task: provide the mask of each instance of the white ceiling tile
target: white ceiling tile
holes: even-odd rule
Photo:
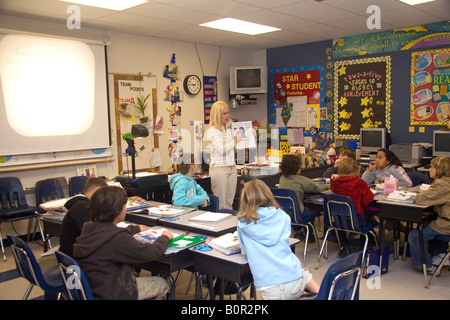
[[[402,9],[396,9],[388,11],[382,13],[381,18],[382,22],[385,22],[395,26],[402,27],[407,27],[420,25],[430,23],[437,22],[440,20],[436,16],[425,13],[413,7],[409,7]]]
[[[347,18],[351,18],[355,16],[355,14],[348,11],[328,6],[321,2],[309,1],[291,4],[290,4],[272,9],[274,11],[308,20],[319,21],[323,22],[325,21],[342,19]]]

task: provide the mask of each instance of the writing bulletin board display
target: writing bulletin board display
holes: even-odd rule
[[[137,172],[159,170],[159,166],[156,167],[152,164],[155,152],[155,148],[159,147],[157,135],[153,134],[153,125],[157,111],[156,84],[156,76],[150,76],[130,75],[114,74],[114,92],[115,116],[117,139],[118,163],[118,173],[121,174],[124,170],[131,173],[131,161],[130,156],[125,152],[128,146],[127,142],[123,139],[123,134],[130,133],[133,125],[144,125],[149,130],[149,137],[134,139],[136,151],[135,164]],[[148,121],[142,120],[142,113],[135,106],[137,103],[137,98],[142,96],[146,97],[149,93],[151,97],[147,98],[148,106],[145,111],[145,116],[148,117]]]
[[[320,128],[320,110],[323,106],[324,96],[323,86],[324,76],[323,66],[319,65],[315,66],[278,69],[272,69],[270,76],[271,104],[271,114],[270,123],[275,124],[279,127],[297,127],[308,128],[313,127]]]
[[[391,64],[390,57],[381,57],[351,60],[335,62],[335,94],[334,98],[335,126],[335,135],[338,138],[349,139],[359,139],[360,132],[360,128],[378,128],[385,127],[390,132],[391,85]]]
[[[450,49],[446,48],[426,51],[413,52],[411,60],[411,106],[410,125],[444,125],[450,114]]]

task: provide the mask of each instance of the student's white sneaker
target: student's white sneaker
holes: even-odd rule
[[[433,256],[432,260],[432,264],[436,266],[438,266],[441,262],[443,258],[444,258],[446,254],[445,253],[441,253],[441,254],[434,256]],[[448,259],[444,264],[444,266],[450,266],[450,259]]]

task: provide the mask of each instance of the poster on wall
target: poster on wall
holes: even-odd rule
[[[333,58],[343,58],[351,56],[373,54],[378,54],[402,50],[422,49],[435,46],[450,45],[450,21],[439,22],[411,27],[359,35],[345,37],[333,40]]]
[[[210,118],[210,113],[212,105],[217,101],[217,77],[215,76],[203,76],[203,85],[204,107],[204,125],[209,124]]]
[[[324,93],[323,89],[324,73],[323,66],[319,65],[317,66],[277,69],[272,69],[270,76],[271,98],[271,102],[270,111],[271,109],[270,123],[275,124],[279,127],[299,127],[308,128],[313,126],[320,127],[320,108],[323,107]]]
[[[416,52],[412,52],[411,65],[411,104],[410,125],[444,125],[450,116],[450,48]]]
[[[150,76],[130,75],[114,74],[115,113],[117,140],[118,155],[119,159],[118,164],[119,175],[124,171],[130,172],[131,168],[131,162],[130,157],[126,152],[128,145],[123,139],[124,133],[130,133],[133,125],[140,125],[145,126],[148,130],[150,134],[146,137],[134,140],[137,153],[135,159],[136,171],[148,171],[151,167],[150,157],[155,147],[158,147],[158,139],[154,136],[153,128],[154,112],[156,109],[156,76]],[[139,108],[139,100],[143,101],[147,97],[145,101],[146,108]]]
[[[385,127],[390,132],[391,81],[391,61],[389,56],[381,57],[351,60],[339,61],[335,63],[335,93],[334,91],[335,135],[336,138],[350,139],[359,139],[360,132],[360,128],[380,128]]]

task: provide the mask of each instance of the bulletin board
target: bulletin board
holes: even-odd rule
[[[118,164],[118,173],[120,174],[124,171],[131,172],[131,157],[125,153],[128,146],[127,142],[122,138],[124,133],[131,132],[132,126],[137,124],[146,126],[149,132],[149,136],[144,138],[134,139],[135,142],[136,154],[135,160],[136,172],[149,171],[158,171],[161,164],[158,137],[154,132],[154,127],[155,115],[157,115],[156,76],[148,75],[114,74],[114,90],[115,120],[117,140]],[[146,97],[149,93],[148,106],[145,111],[148,121],[142,120],[142,114],[135,106],[138,97],[142,96]]]
[[[444,125],[450,115],[450,48],[413,52],[411,56],[411,102],[410,125]]]
[[[294,68],[274,69],[270,73],[271,107],[271,116],[270,123],[275,124],[279,127],[297,127],[308,128],[313,127],[320,128],[320,110],[323,106],[324,96],[323,84],[324,78],[324,73],[323,66],[319,65],[318,66],[298,67]]]
[[[390,132],[391,85],[391,60],[389,56],[381,57],[351,60],[341,61],[335,62],[334,66],[335,78],[335,89],[334,93],[335,133],[336,138],[351,139],[359,139],[360,132],[360,128],[385,128]]]

